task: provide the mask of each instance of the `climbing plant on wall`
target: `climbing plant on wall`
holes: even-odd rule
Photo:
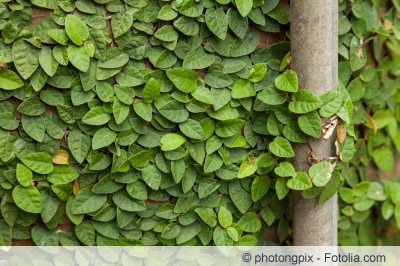
[[[277,225],[280,242],[288,236],[290,216],[290,190],[301,190],[306,198],[317,197],[322,204],[338,191],[341,184],[341,162],[349,162],[355,150],[354,139],[358,136],[352,126],[353,107],[354,91],[344,88],[350,75],[341,74],[342,88],[319,97],[299,86],[296,73],[290,69],[290,42],[281,42],[268,47],[259,47],[259,35],[253,31],[278,32],[285,29],[289,21],[288,7],[278,1],[229,0],[173,1],[143,0],[58,0],[0,1],[0,190],[1,200],[0,245],[9,245],[15,240],[32,239],[34,245],[263,245],[265,227]],[[337,143],[337,156],[324,160],[310,159],[311,168],[308,173],[295,171],[290,161],[295,155],[293,145],[306,144],[309,138],[330,138],[337,127],[340,137]],[[51,10],[51,15],[31,24],[34,12],[37,8]],[[61,226],[67,218],[73,224],[68,230]],[[346,64],[354,66],[362,67],[360,59]],[[373,80],[373,73],[363,72],[363,77]],[[355,49],[351,40],[350,53]]]
[[[400,184],[397,177],[390,178],[396,162],[395,155],[400,149],[400,132],[398,128],[400,118],[399,69],[399,20],[400,2],[396,0],[390,1],[346,1],[339,1],[339,58],[340,81],[342,88],[346,87],[354,104],[354,118],[356,142],[356,155],[348,164],[344,164],[341,172],[346,181],[344,187],[339,190],[341,217],[339,221],[339,243],[343,245],[375,245],[379,242],[385,244],[396,244],[395,240],[400,224]],[[398,226],[391,226],[395,220]]]

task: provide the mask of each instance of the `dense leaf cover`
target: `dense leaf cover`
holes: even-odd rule
[[[399,20],[400,4],[398,0],[386,1],[340,0],[339,5],[339,76],[341,88],[347,88],[354,105],[353,114],[353,120],[355,127],[351,134],[355,135],[357,140],[354,147],[356,154],[348,164],[342,164],[341,173],[345,180],[344,186],[339,190],[341,216],[339,222],[339,244],[344,245],[398,245],[398,234],[400,226],[400,184],[397,177],[399,173],[395,166],[399,164],[396,153],[400,151],[400,132],[398,128],[400,118],[399,67]],[[338,137],[345,133],[339,128]]]
[[[378,77],[370,67],[345,88],[353,71],[364,67],[366,60],[353,57],[360,54],[358,37],[343,39],[342,54],[350,46],[347,52],[350,62],[343,62],[349,71],[341,74],[341,89],[319,96],[299,87],[296,73],[290,69],[290,43],[283,42],[267,47],[259,47],[259,35],[249,29],[278,33],[288,22],[288,7],[276,1],[235,0],[169,1],[147,0],[57,0],[19,0],[0,2],[0,190],[1,200],[0,245],[10,245],[12,241],[30,239],[37,245],[250,245],[263,244],[265,228],[277,224],[280,241],[284,241],[289,233],[290,207],[290,189],[303,191],[303,197],[318,197],[322,204],[338,191],[342,180],[339,164],[343,170],[355,151],[354,139],[358,136],[351,123],[353,112],[352,100],[358,102],[365,97],[364,83]],[[309,172],[296,172],[290,161],[295,156],[294,145],[307,143],[308,138],[328,138],[337,126],[342,134],[337,143],[337,158],[314,158]],[[32,25],[33,8],[51,9],[51,14]],[[377,164],[389,168],[386,160],[378,160],[392,151],[383,145],[375,154]],[[66,218],[73,223],[70,231],[61,226]],[[375,122],[381,129],[391,122]]]

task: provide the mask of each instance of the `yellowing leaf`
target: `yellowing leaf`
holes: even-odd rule
[[[80,190],[80,186],[79,179],[75,179],[73,186],[73,193],[76,197],[77,195],[78,194]]]
[[[64,165],[68,165],[69,163],[69,153],[67,151],[63,150],[58,150],[52,159],[52,162],[55,164]]]

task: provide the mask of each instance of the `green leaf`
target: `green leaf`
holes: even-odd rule
[[[98,130],[97,130],[94,135],[92,141],[92,149],[95,150],[105,147],[109,146],[110,145],[115,141],[117,134],[113,131],[108,128],[102,128]]]
[[[207,9],[205,13],[205,21],[207,26],[211,31],[215,35],[219,38],[223,40],[225,39],[227,33],[228,25],[227,17],[222,7],[214,9],[212,8]]]
[[[370,199],[377,201],[385,201],[387,198],[384,188],[382,184],[377,182],[371,182],[369,188],[368,187],[367,197]],[[383,209],[383,206],[382,207]]]
[[[129,184],[126,186],[126,190],[131,197],[135,199],[142,200],[146,200],[148,197],[147,191],[146,187],[144,183],[138,180],[134,182]],[[152,178],[151,183],[151,188],[157,187],[155,185],[156,181]]]
[[[23,187],[19,185],[18,185],[13,189],[12,194],[12,196],[15,203],[21,210],[31,213],[40,213],[42,208],[42,200],[41,195],[37,188],[32,186],[27,187]]]
[[[75,198],[73,195],[68,199],[68,200],[66,204],[66,213],[70,221],[76,225],[78,225],[82,223],[84,216],[84,214],[73,214],[72,211],[72,204]]]
[[[52,76],[56,73],[58,66],[59,63],[57,62],[53,56],[52,50],[48,47],[42,47],[39,53],[39,62],[41,67],[48,76]]]
[[[213,240],[215,245],[218,246],[231,246],[233,245],[233,241],[232,240],[229,236],[226,230],[225,230],[222,228],[218,227],[214,230],[213,235]]]
[[[237,181],[229,183],[229,195],[237,209],[243,214],[252,206],[253,202],[251,198],[251,194],[244,189],[239,181]]]
[[[57,246],[58,244],[58,237],[57,233],[53,230],[50,230],[44,227],[38,226],[34,226],[31,231],[32,239],[36,246]]]
[[[385,220],[389,220],[393,215],[394,211],[394,207],[392,203],[388,200],[382,204],[382,208],[381,210],[382,216]]]
[[[278,199],[281,200],[288,194],[289,190],[288,186],[287,185],[287,178],[281,177],[279,177],[276,182],[275,185],[275,189]]]
[[[218,215],[218,219],[219,223],[223,228],[227,228],[232,225],[232,221],[233,221],[232,215],[229,210],[222,206],[219,208]]]
[[[6,69],[0,69],[0,88],[6,90],[14,90],[19,88],[23,86],[24,84],[23,82],[16,73],[10,70]]]
[[[47,153],[39,152],[35,152],[37,153],[33,153],[27,154],[21,157],[21,161],[30,169],[35,172],[39,174],[48,174],[52,172],[53,170],[53,166],[51,162],[51,158]]]
[[[95,243],[96,233],[95,235],[95,230],[92,225],[89,221],[84,221],[78,225],[74,227],[74,230],[75,234],[79,240],[80,241],[84,244],[88,246],[93,246]]]
[[[93,107],[88,111],[82,119],[82,122],[89,125],[95,125],[97,126],[105,124],[111,119],[111,116],[110,115],[104,107]]]
[[[268,15],[269,16],[274,19],[278,21],[281,24],[288,24],[289,22],[289,8],[287,7],[280,7],[278,4],[278,6],[269,12]]]
[[[114,92],[111,84],[107,82],[97,82],[96,87],[96,92],[101,101],[106,102],[110,102],[111,100],[112,95],[113,97]]]
[[[21,124],[25,132],[33,139],[38,142],[43,142],[45,135],[46,126],[45,121],[41,116],[32,117],[23,115],[22,120],[21,119]]]
[[[238,174],[238,178],[244,178],[250,176],[256,172],[257,168],[257,164],[254,162],[244,161],[240,166]]]
[[[17,110],[20,112],[29,116],[37,116],[42,115],[45,111],[45,105],[41,102],[39,98],[35,97],[31,97],[33,98],[29,98],[24,101],[19,105]]]
[[[209,178],[205,178],[200,181],[198,189],[199,198],[201,199],[206,197],[215,191],[220,187],[220,185],[215,179]]]
[[[164,25],[155,32],[154,37],[162,41],[168,42],[172,42],[177,40],[178,38],[178,33],[175,31],[173,26],[171,25]]]
[[[293,178],[288,180],[287,185],[290,189],[297,190],[305,190],[312,187],[312,183],[309,177],[306,173],[302,172],[297,172],[295,176]]]
[[[255,212],[248,212],[243,215],[238,222],[238,226],[245,232],[248,232],[253,233],[258,232],[261,228],[261,222],[258,218]]]
[[[86,187],[82,189],[81,189],[74,200],[71,207],[72,214],[82,214],[91,213],[96,211],[100,209],[107,200],[107,195],[94,194],[91,190],[91,187]]]
[[[270,185],[270,178],[267,176],[256,176],[253,181],[251,188],[251,192],[252,200],[255,202],[259,200],[265,195],[266,195],[269,189]]]
[[[112,48],[108,49],[105,55],[106,59],[101,61],[99,61],[98,66],[99,67],[107,69],[111,69],[123,67],[124,65],[128,63],[129,59],[129,57],[122,49],[118,48],[114,47],[116,48]]]
[[[264,103],[270,105],[280,105],[287,101],[287,94],[284,92],[277,90],[274,86],[270,86],[258,93],[257,98],[258,99]]]
[[[298,124],[300,129],[306,134],[315,138],[320,138],[321,134],[321,122],[320,117],[316,111],[314,111],[300,116],[298,119]]]
[[[205,54],[204,48],[201,46],[197,48],[188,52],[184,59],[183,63],[183,67],[191,69],[204,69],[208,67],[214,63],[215,59],[215,57],[206,53]]]
[[[133,99],[135,95],[135,92],[132,88],[116,85],[115,84],[114,88],[116,96],[121,102],[127,105],[133,104]]]
[[[116,99],[113,104],[113,112],[114,118],[116,123],[119,124],[123,123],[128,116],[129,114],[129,106],[122,103],[118,100]]]
[[[267,72],[267,64],[263,63],[259,63],[252,66],[251,70],[250,68],[250,74],[251,72],[249,79],[252,82],[258,82],[262,81],[265,76]]]
[[[114,38],[117,38],[127,32],[132,27],[133,21],[133,16],[132,12],[126,11],[124,12],[118,12],[114,15],[112,16],[111,21],[111,25],[112,31]]]
[[[162,238],[167,239],[174,239],[179,235],[180,231],[180,226],[176,224],[172,223],[173,224],[168,224],[164,229],[161,235]]]
[[[238,10],[242,17],[246,17],[250,12],[253,6],[253,0],[235,0],[235,3]]]
[[[320,162],[311,166],[309,170],[309,174],[314,185],[318,187],[321,187],[327,184],[331,178],[332,172],[331,168],[331,164],[327,162]]]
[[[121,209],[126,211],[133,212],[143,211],[147,209],[146,208],[144,201],[137,200],[133,199],[125,192],[120,191],[116,193],[114,193],[112,198],[114,203]]]
[[[178,15],[178,11],[177,13],[174,9],[172,9],[171,5],[167,5],[169,4],[165,5],[164,5],[159,12],[157,18],[161,20],[168,21],[175,19]]]
[[[143,168],[142,173],[143,179],[147,185],[151,188],[155,190],[158,190],[160,186],[161,182],[161,173],[159,169],[154,165],[153,165],[150,164]]]
[[[204,136],[203,129],[200,124],[200,123],[195,120],[189,119],[184,122],[179,124],[179,128],[182,133],[186,136],[193,139],[199,140],[203,139]]]
[[[152,107],[151,105],[140,100],[136,100],[133,105],[133,108],[137,115],[141,117],[144,120],[150,122],[152,119]]]
[[[293,101],[289,103],[289,110],[294,113],[301,114],[307,113],[315,110],[322,106],[322,101],[319,99],[320,98],[311,92],[306,90],[300,90],[291,97]]]
[[[54,196],[47,191],[44,191],[41,193],[42,203],[41,217],[44,223],[49,223],[51,220],[55,215],[57,211],[59,203],[58,198]]]
[[[336,112],[338,112],[341,106],[343,99],[343,94],[337,91],[328,91],[320,96],[320,98],[323,104],[320,109],[319,112],[322,117],[329,117],[333,116]]]
[[[16,177],[18,181],[18,183],[22,186],[27,187],[31,185],[31,182],[33,177],[33,173],[27,167],[23,165],[18,163],[16,169]]]
[[[69,60],[73,66],[77,68],[79,71],[83,72],[87,72],[89,68],[90,62],[90,58],[86,51],[84,47],[80,47],[72,45],[68,47],[68,56]]]
[[[154,78],[150,78],[143,90],[143,99],[145,103],[151,103],[159,98],[160,94],[160,87],[158,83]]]
[[[85,159],[90,149],[91,145],[91,140],[89,136],[85,134],[78,130],[74,130],[69,133],[68,138],[68,146],[71,153],[75,159],[78,163],[82,163]]]
[[[294,151],[289,141],[286,139],[282,137],[276,137],[269,145],[269,150],[275,155],[279,157],[290,158],[294,157],[295,155]]]
[[[261,216],[266,223],[267,225],[271,226],[275,220],[275,216],[273,212],[270,207],[266,207],[261,210]]]
[[[336,194],[339,189],[341,185],[341,176],[338,172],[334,172],[332,175],[332,177],[326,186],[326,187],[322,192],[319,199],[319,203],[321,204],[325,202],[331,198],[332,196]]]
[[[296,72],[290,69],[285,72],[277,77],[275,80],[275,84],[276,88],[282,91],[293,92],[297,92],[298,90],[298,80]]]
[[[215,212],[211,208],[199,207],[201,208],[196,208],[194,211],[198,214],[202,221],[204,222],[211,227],[215,227],[217,223],[217,216]]]
[[[173,22],[174,27],[184,34],[188,36],[196,36],[199,32],[199,28],[200,30],[199,24],[197,21],[190,18],[181,16]],[[192,9],[187,9],[190,10]]]
[[[167,70],[167,76],[178,89],[183,92],[187,93],[191,93],[195,91],[197,87],[197,80],[198,76],[196,72],[193,70],[181,67],[182,68],[176,68],[169,70]]]
[[[80,46],[84,43],[83,42],[87,40],[89,36],[89,31],[84,21],[82,21],[79,17],[70,14],[66,16],[65,21],[65,29],[67,34],[72,42],[77,45]]]
[[[0,159],[4,162],[6,162],[10,160],[14,156],[15,152],[15,144],[18,138],[18,135],[10,131],[7,131],[0,129]]]
[[[240,132],[240,130],[243,126],[245,123],[245,121],[240,119],[229,119],[231,120],[219,121],[217,122],[215,132],[219,137],[225,138],[230,137]]]
[[[253,83],[248,80],[238,79],[233,86],[232,93],[232,98],[236,99],[240,99],[245,98],[252,97],[256,95],[256,93],[254,88]]]
[[[382,147],[377,149],[373,152],[372,156],[375,163],[378,167],[380,169],[383,171],[388,173],[392,171],[394,163],[394,160],[392,151],[387,147]]]
[[[12,242],[12,227],[3,221],[0,221],[0,245],[3,246],[11,246]]]
[[[179,147],[186,142],[186,139],[182,136],[174,133],[170,133],[165,135],[161,138],[161,150],[164,151],[169,151],[177,149]]]
[[[54,169],[51,174],[48,175],[48,181],[54,184],[66,184],[71,182],[78,178],[79,174],[73,167],[69,166],[60,165],[56,165],[55,167],[54,165]]]
[[[275,174],[281,177],[293,177],[295,174],[296,173],[294,168],[292,164],[289,162],[281,162],[278,167],[274,168],[274,170]]]
[[[242,16],[233,8],[229,8],[228,12],[227,13],[228,21],[228,25],[231,30],[235,33],[235,35],[242,39],[244,38],[248,30],[248,20],[247,16]]]
[[[213,88],[224,88],[230,86],[233,82],[234,80],[227,74],[222,72],[222,71],[215,70],[210,72],[209,72],[205,75],[204,80],[207,85]]]
[[[210,173],[216,171],[221,168],[222,164],[223,166],[223,161],[219,155],[215,153],[207,155],[205,160],[204,167],[203,169],[205,173]]]
[[[38,50],[30,44],[22,39],[19,39],[13,43],[12,48],[12,56],[14,63],[15,67],[18,72],[24,79],[28,79],[36,70],[39,65]]]

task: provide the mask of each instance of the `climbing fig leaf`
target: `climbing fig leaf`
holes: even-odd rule
[[[233,220],[232,215],[229,210],[222,206],[221,206],[218,213],[218,220],[220,225],[225,228],[229,227],[232,223]]]
[[[72,42],[77,45],[80,46],[84,43],[83,42],[87,40],[89,36],[89,31],[87,26],[83,20],[82,20],[78,17],[74,15],[67,15],[65,19],[65,29],[67,34]]]
[[[309,177],[306,173],[302,172],[297,172],[293,178],[288,180],[287,185],[290,189],[297,190],[305,190],[312,187],[312,183]]]
[[[27,154],[21,157],[21,160],[23,163],[25,165],[30,169],[35,172],[39,174],[48,174],[52,172],[54,168],[52,162],[51,163],[51,158],[48,154],[41,152],[35,152],[37,153],[33,153]]]
[[[24,84],[23,82],[16,73],[10,70],[6,69],[0,69],[0,89],[9,90],[14,90],[19,88],[23,86]]]
[[[183,136],[173,133],[172,133],[164,135],[161,139],[161,150],[166,151],[174,150],[176,149],[186,142],[186,140]]]
[[[27,212],[32,213],[40,213],[42,208],[42,200],[41,195],[37,188],[32,186],[24,187],[18,185],[13,189],[12,194],[12,196],[15,203],[19,208]]]
[[[235,0],[235,4],[236,4],[238,10],[242,17],[246,17],[248,15],[252,8],[253,4],[253,0]]]
[[[192,70],[186,68],[180,67],[182,68],[177,68],[169,70],[166,72],[168,77],[171,81],[176,87],[176,88],[185,93],[191,93],[195,91],[197,87],[197,80],[198,76],[196,72]]]
[[[275,155],[279,157],[290,158],[295,156],[294,151],[289,141],[285,138],[281,137],[277,137],[276,139],[269,144],[269,148],[271,152]]]
[[[301,130],[306,134],[315,138],[319,138],[321,135],[321,121],[320,117],[317,112],[314,111],[309,113],[302,115],[298,118],[298,124]]]
[[[289,103],[289,110],[294,113],[301,114],[307,113],[315,110],[322,106],[322,101],[316,95],[309,91],[305,90],[300,90],[292,96],[292,100],[294,100]]]
[[[31,185],[32,177],[33,179],[33,174],[30,169],[25,166],[22,164],[17,164],[16,173],[16,177],[20,185],[24,187],[27,187]]]
[[[275,81],[275,84],[276,88],[282,91],[293,92],[297,92],[298,90],[298,80],[296,72],[290,69],[285,72],[277,77]]]
[[[331,164],[327,162],[321,162],[311,166],[309,170],[309,174],[312,181],[315,186],[320,187],[326,185],[329,181],[331,177]]]

